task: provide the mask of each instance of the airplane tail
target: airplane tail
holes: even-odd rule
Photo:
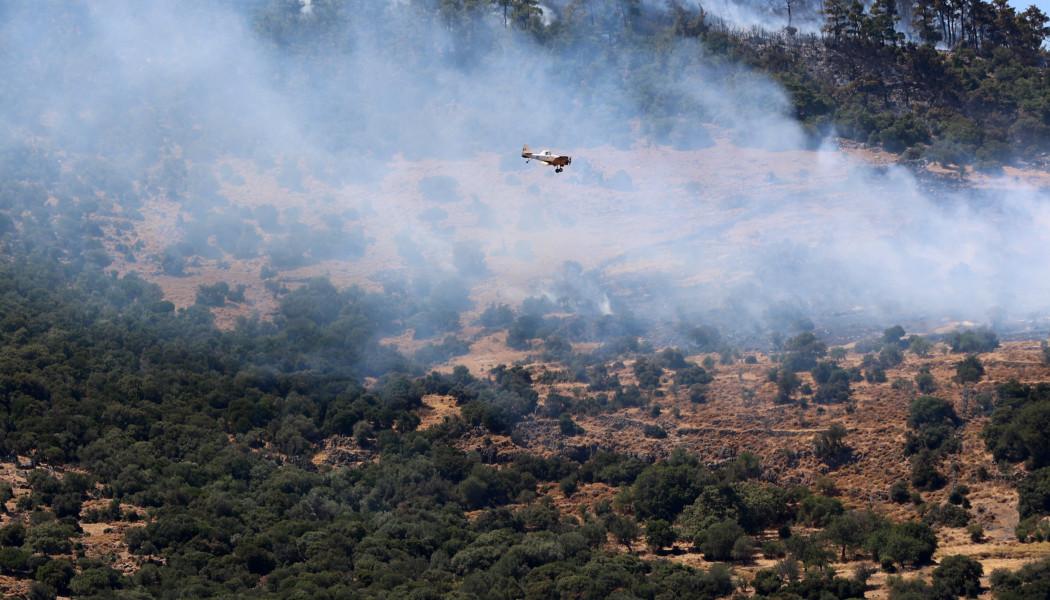
[[[525,157],[530,154],[530,149],[528,143],[523,146],[522,156]]]

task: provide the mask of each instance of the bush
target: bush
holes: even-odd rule
[[[904,504],[910,501],[910,497],[909,486],[907,480],[899,480],[891,484],[889,492],[890,500],[897,504]]]
[[[959,505],[964,508],[968,508],[971,506],[967,496],[970,492],[969,487],[964,484],[958,484],[949,492],[948,501],[954,505]]]
[[[219,307],[225,305],[227,294],[231,293],[228,283],[223,280],[212,285],[199,285],[196,294],[195,300],[197,304],[213,307]]]
[[[972,523],[967,525],[966,529],[972,542],[976,543],[980,543],[984,541],[984,531],[982,526],[978,523]]]
[[[987,448],[996,460],[1014,462],[1024,461],[1027,469],[1032,473],[1050,464],[1050,432],[1044,425],[1050,417],[1050,383],[1032,385],[1011,381],[996,386],[998,397],[990,422],[985,425],[983,433]]]
[[[567,498],[572,496],[578,488],[579,480],[575,474],[559,480],[559,488]]]
[[[880,365],[876,365],[866,371],[864,377],[867,382],[875,384],[888,382],[888,379],[884,367]]]
[[[568,436],[574,436],[583,433],[584,429],[576,423],[573,420],[568,413],[562,413],[559,418],[559,428],[562,434]]]
[[[951,404],[945,400],[937,397],[925,395],[916,398],[909,406],[909,412],[908,427],[918,430],[929,424],[935,424],[949,423],[954,426],[958,425],[961,421],[955,412]]]
[[[936,383],[934,377],[930,372],[929,367],[921,367],[914,380],[919,392],[923,394],[928,394],[936,390]]]
[[[643,430],[643,434],[645,437],[657,439],[663,439],[667,437],[667,432],[663,428],[658,425],[650,424],[646,424]]]
[[[929,509],[925,516],[925,520],[933,524],[959,528],[964,527],[967,525],[971,517],[970,513],[962,507],[951,504],[933,504]]]
[[[926,357],[933,347],[933,344],[923,336],[913,335],[908,338],[908,350],[920,357]]]
[[[955,380],[962,384],[978,382],[984,376],[985,372],[982,362],[975,355],[971,355],[956,364],[956,370],[957,374]]]
[[[762,569],[756,573],[751,583],[756,593],[763,596],[767,596],[771,595],[778,590],[782,585],[782,581],[774,569]]]

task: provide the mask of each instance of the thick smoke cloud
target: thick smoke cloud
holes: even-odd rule
[[[353,272],[380,282],[438,274],[470,284],[477,299],[520,302],[530,297],[562,298],[563,308],[713,322],[746,330],[779,328],[796,315],[831,323],[917,321],[934,328],[949,320],[1045,323],[1048,210],[1043,192],[1000,182],[978,192],[937,190],[898,167],[875,168],[829,144],[818,148],[792,118],[787,96],[766,77],[711,57],[695,42],[677,41],[672,51],[655,53],[613,42],[629,23],[617,3],[586,2],[589,13],[547,15],[556,19],[579,19],[579,34],[554,47],[537,44],[488,11],[450,17],[435,4],[388,2],[295,2],[7,4],[3,13],[5,103],[0,124],[8,138],[46,144],[79,167],[89,164],[126,183],[139,198],[164,197],[180,206],[179,229],[167,243],[160,270],[178,276],[192,255],[264,256],[277,269],[295,269],[308,257],[386,264]],[[524,141],[574,154],[574,164],[561,176],[516,158]],[[723,3],[724,15],[751,26],[738,7]],[[252,187],[263,175],[274,177],[278,189]],[[292,196],[311,199],[294,207],[282,202]]]

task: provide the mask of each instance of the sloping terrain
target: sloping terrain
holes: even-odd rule
[[[581,149],[565,174],[489,154],[470,161],[394,161],[373,181],[333,186],[307,174],[297,190],[278,185],[277,168],[258,170],[252,162],[225,161],[231,172],[219,188],[227,203],[196,213],[158,195],[147,196],[140,210],[142,218],[114,228],[107,242],[118,273],[135,271],[163,288],[166,298],[180,308],[194,305],[201,287],[221,282],[244,287],[244,300],[212,307],[220,326],[229,328],[239,316],[274,317],[282,295],[312,277],[326,277],[339,288],[355,285],[370,289],[436,274],[467,279],[473,307],[463,312],[457,337],[471,343],[470,353],[432,367],[447,374],[458,364],[481,378],[500,365],[525,365],[535,377],[565,367],[537,361],[541,348],[511,349],[505,333],[477,325],[484,308],[496,302],[516,306],[529,297],[555,296],[567,261],[589,275],[572,282],[577,303],[613,308],[634,307],[660,312],[718,301],[733,284],[762,281],[779,268],[789,277],[807,271],[806,257],[792,254],[898,238],[899,230],[919,227],[920,219],[899,214],[900,201],[878,196],[929,185],[889,166],[887,157],[864,152],[773,151],[737,147],[722,138],[711,148],[686,152],[657,147]],[[954,384],[955,364],[963,357],[941,345],[924,358],[906,353],[904,363],[887,370],[885,383],[855,382],[850,404],[776,403],[777,387],[767,376],[776,359],[763,351],[741,348],[726,362],[716,354],[689,355],[689,361],[715,360],[705,402],[695,403],[665,375],[647,407],[573,416],[583,432],[565,436],[557,420],[532,416],[516,426],[514,438],[475,428],[458,440],[463,451],[482,451],[498,465],[523,452],[584,458],[596,451],[617,451],[652,463],[682,446],[712,467],[727,464],[747,450],[761,458],[763,482],[779,486],[829,486],[848,508],[872,508],[897,520],[917,519],[931,503],[943,503],[955,484],[969,485],[974,521],[984,528],[984,540],[975,544],[964,529],[939,527],[940,555],[967,554],[983,562],[986,576],[996,567],[1016,567],[1050,553],[1045,544],[1019,544],[1012,533],[1018,521],[1016,491],[985,450],[980,433],[985,416],[971,399],[1010,379],[1033,383],[1050,380],[1038,343],[1015,341],[981,357],[988,375],[977,385]],[[949,401],[963,419],[961,449],[942,465],[950,484],[922,495],[922,505],[890,503],[889,486],[909,476],[909,459],[904,450],[909,405],[918,393],[913,382],[920,367],[929,367],[937,386],[934,394]],[[181,274],[164,272],[158,257],[193,231],[195,221],[230,211],[244,216],[261,238],[256,249],[239,258],[227,252],[193,256]],[[359,255],[312,260],[307,251],[303,266],[275,269],[267,245],[294,229],[361,234],[367,243]],[[87,556],[111,555],[126,573],[136,569],[121,540],[128,523],[83,524]],[[312,463],[347,467],[376,461],[377,452],[339,435],[322,441]],[[616,487],[586,483],[568,497],[554,485],[541,491],[567,514],[618,494]],[[843,464],[827,465],[815,456],[813,439],[835,422],[845,426],[851,455]],[[451,397],[428,396],[419,414],[423,430],[459,416],[459,407]],[[592,395],[584,384],[554,379],[540,386],[541,404],[552,392],[576,398]],[[908,333],[935,334],[957,326],[949,317],[929,316],[911,321]],[[864,355],[849,349],[850,332],[828,328],[820,333],[848,347],[842,367],[860,367]],[[689,542],[679,542],[667,557],[690,565],[709,565]],[[386,341],[410,355],[434,338],[417,338],[411,329]],[[856,333],[881,329],[862,307],[843,319]],[[632,358],[606,365],[625,384],[635,383]],[[1019,174],[1008,180],[970,182],[975,186],[1010,187],[1042,176]],[[734,567],[739,576],[752,574],[776,561],[757,558]],[[477,249],[483,266],[458,264],[457,248]],[[280,226],[263,227],[259,207],[275,207]],[[884,290],[862,296],[876,304],[894,290],[888,281]],[[26,582],[10,581],[8,591],[23,594]],[[136,246],[134,262],[115,246]],[[884,573],[871,581],[884,596]],[[651,342],[660,350],[662,334],[655,330]],[[667,437],[647,436],[647,427],[665,432]],[[582,343],[574,349],[588,352],[598,345]],[[817,387],[808,373],[801,373],[802,382]],[[1038,330],[1039,315],[1026,326]],[[837,315],[816,315],[834,323]],[[640,543],[632,550],[648,555]]]
[[[902,256],[869,264],[872,252],[918,252],[931,261],[925,274],[931,286],[967,262],[978,276],[980,256],[937,256],[932,246],[958,243],[930,218],[930,194],[956,194],[939,183],[936,167],[919,168],[930,180],[917,179],[892,165],[892,156],[859,149],[774,151],[736,146],[724,137],[707,149],[684,151],[650,145],[574,149],[575,161],[565,174],[506,155],[481,154],[471,160],[393,161],[370,182],[332,186],[332,173],[305,173],[297,190],[277,184],[281,167],[259,169],[249,161],[227,161],[220,166],[235,174],[222,182],[219,198],[229,202],[205,211],[205,215],[247,215],[246,226],[258,230],[259,244],[240,258],[213,247],[174,275],[164,271],[158,262],[165,249],[185,239],[199,238],[201,213],[193,214],[160,195],[146,195],[139,220],[115,235],[108,245],[137,246],[134,263],[115,250],[113,267],[122,273],[134,270],[163,287],[167,298],[181,308],[193,304],[198,286],[223,281],[246,286],[243,301],[214,308],[220,324],[231,324],[234,315],[273,315],[278,294],[266,289],[259,272],[275,262],[265,248],[293,229],[363,236],[366,245],[361,255],[305,257],[302,266],[281,267],[275,281],[292,288],[309,277],[324,276],[340,287],[355,285],[376,289],[389,282],[429,276],[466,276],[472,283],[471,295],[478,312],[492,302],[518,303],[548,289],[557,270],[570,261],[592,275],[620,309],[666,312],[716,307],[739,293],[757,293],[756,308],[799,294],[803,301],[843,312],[911,301],[920,275],[890,266]],[[993,191],[1047,185],[1045,172],[1013,172],[994,180],[974,175],[969,188]],[[834,269],[888,269],[871,277],[898,278],[899,290],[892,281],[849,281],[839,286]],[[481,253],[476,273],[456,262],[455,252],[463,247]],[[251,213],[261,207],[276,209],[281,225],[265,229]],[[953,210],[943,215],[964,231],[996,226],[968,222]]]
[[[964,528],[938,527],[939,556],[965,554],[983,563],[986,588],[991,570],[1002,567],[1015,570],[1025,563],[1050,555],[1050,544],[1018,542],[1013,531],[1018,522],[1016,491],[987,451],[980,433],[986,419],[980,408],[965,400],[983,391],[992,392],[996,383],[1016,380],[1027,384],[1050,380],[1050,366],[1043,362],[1039,345],[1028,342],[1007,342],[1000,350],[979,355],[989,375],[981,382],[964,386],[954,382],[956,364],[962,357],[939,346],[926,358],[908,354],[904,363],[888,371],[885,383],[855,383],[853,397],[854,406],[775,405],[775,385],[766,379],[766,372],[773,364],[763,355],[753,365],[740,362],[716,367],[707,402],[697,405],[675,391],[666,376],[652,402],[661,408],[656,417],[649,407],[575,418],[585,433],[567,437],[560,432],[557,419],[532,419],[520,428],[527,433],[518,442],[480,430],[466,441],[464,449],[477,450],[491,439],[504,461],[521,452],[575,456],[582,450],[624,452],[649,462],[666,457],[678,446],[697,453],[710,466],[726,464],[746,450],[761,457],[764,481],[781,486],[803,485],[812,486],[833,482],[836,494],[848,508],[872,508],[897,520],[918,519],[925,507],[891,503],[888,491],[892,483],[910,478],[910,462],[904,448],[910,402],[918,395],[913,383],[920,366],[929,367],[938,387],[932,393],[951,402],[965,421],[960,431],[961,450],[942,465],[950,480],[943,489],[921,494],[924,504],[946,503],[949,490],[961,483],[969,487],[974,519],[984,530],[984,539],[975,544]],[[828,466],[814,456],[812,439],[835,421],[846,426],[853,457],[843,465]],[[566,514],[615,494],[615,490],[596,483],[558,501]],[[423,426],[435,424],[444,416],[456,413],[452,398],[428,397]],[[695,565],[709,565],[683,540],[667,558]],[[456,362],[478,367],[509,358],[503,353],[489,354],[478,350]],[[553,385],[548,390],[569,395],[586,395],[585,385]],[[757,557],[753,564],[737,569],[745,574],[769,567],[776,561]],[[668,433],[666,439],[653,439],[644,435],[645,425],[658,425]],[[850,352],[842,363],[846,367],[860,365],[861,355]],[[886,574],[874,577],[874,597],[885,597],[885,589],[878,590]],[[633,378],[628,362],[617,373],[625,384]],[[537,373],[557,365],[529,364]],[[982,468],[993,475],[986,480],[977,475]],[[847,572],[854,564],[836,565]],[[812,384],[810,374],[802,374],[803,380]],[[705,355],[688,357],[699,363]],[[933,565],[919,572],[930,573]]]

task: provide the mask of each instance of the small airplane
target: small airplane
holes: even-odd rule
[[[529,161],[534,159],[548,165],[555,166],[555,172],[559,173],[563,171],[565,166],[571,164],[571,157],[564,155],[555,155],[549,150],[545,150],[539,153],[534,153],[530,152],[529,145],[525,143],[521,156]]]

